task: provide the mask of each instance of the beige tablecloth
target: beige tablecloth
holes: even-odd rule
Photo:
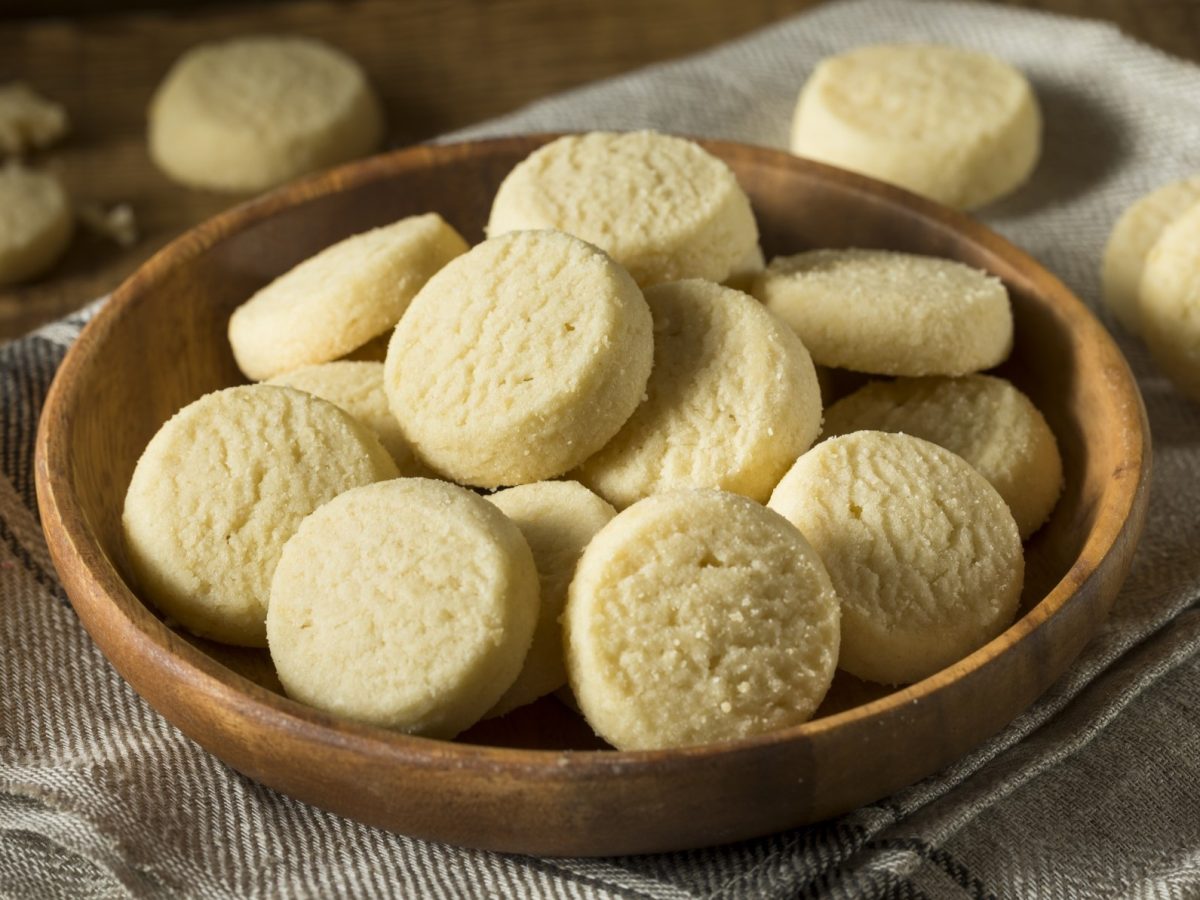
[[[1003,733],[943,773],[837,820],[727,847],[639,858],[544,860],[457,849],[370,829],[294,802],[233,773],[166,723],[123,683],[82,631],[57,582],[38,528],[32,486],[32,441],[39,407],[55,368],[83,322],[77,315],[0,350],[0,895],[15,897],[334,897],[338,896],[715,898],[722,897],[1200,897],[1200,609],[1200,407],[1183,400],[1157,373],[1140,345],[1120,336],[1145,394],[1155,440],[1155,477],[1148,525],[1134,568],[1108,623],[1066,676]],[[1034,81],[1045,112],[1045,154],[1033,180],[1013,197],[982,212],[983,219],[1038,257],[1095,307],[1098,301],[1097,268],[1106,231],[1124,206],[1161,182],[1200,172],[1200,70],[1131,41],[1108,26],[968,3],[859,0],[825,6],[716,51],[560,96],[464,133],[472,136],[534,130],[648,127],[783,146],[795,93],[818,58],[862,43],[919,40],[945,42],[992,52],[1022,68]]]

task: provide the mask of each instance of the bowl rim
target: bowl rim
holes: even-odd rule
[[[50,423],[61,421],[68,432],[73,426],[79,373],[95,360],[106,337],[138,304],[149,301],[157,284],[179,263],[196,258],[220,242],[280,212],[327,195],[390,178],[403,171],[468,157],[481,150],[529,152],[563,133],[542,133],[408,147],[313,175],[233,207],[187,231],[159,250],[114,291],[66,353],[45,401],[36,438],[35,477],[41,522],[61,577],[66,560],[88,574],[88,580],[66,593],[108,658],[110,641],[139,654],[157,669],[260,728],[300,736],[303,741],[416,767],[470,767],[534,778],[589,779],[615,777],[634,769],[644,773],[721,757],[750,756],[890,712],[937,695],[971,672],[987,666],[1060,613],[1119,543],[1139,537],[1150,465],[1150,436],[1143,402],[1129,366],[1109,334],[1078,297],[1034,258],[971,217],[891,185],[777,150],[738,142],[691,138],[718,155],[750,154],[772,164],[808,169],[813,175],[836,182],[868,202],[900,206],[943,231],[960,236],[1012,268],[1037,274],[1040,292],[1056,293],[1056,306],[1102,357],[1110,392],[1120,394],[1125,444],[1123,459],[1097,504],[1094,521],[1070,568],[1048,593],[1006,630],[973,653],[933,675],[874,700],[795,726],[742,739],[658,750],[547,750],[460,743],[404,734],[335,717],[263,688],[180,638],[135,595],[104,552],[75,493],[68,440],[62,440]],[[88,602],[109,606],[101,640],[79,607],[85,592]],[[147,615],[130,618],[122,605],[141,605]]]

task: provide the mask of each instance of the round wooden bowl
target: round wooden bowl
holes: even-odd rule
[[[37,443],[37,495],[53,560],[81,620],[116,668],[155,708],[203,747],[253,779],[319,807],[403,833],[467,846],[540,854],[604,855],[658,851],[727,842],[816,821],[882,797],[947,765],[1010,722],[1066,668],[1103,619],[1125,575],[1143,524],[1149,463],[1148,431],[1141,399],[1127,365],[1107,333],[1069,291],[1035,261],[973,220],[897,189],[768,149],[714,142],[705,145],[732,166],[754,203],[767,256],[815,247],[868,246],[947,256],[989,270],[1004,280],[1012,295],[1016,330],[1015,353],[999,371],[1032,396],[1059,437],[1067,485],[1051,521],[1027,544],[1027,576],[1020,619],[1003,634],[967,658],[920,683],[893,692],[840,676],[817,718],[799,727],[742,741],[655,752],[617,752],[600,745],[580,719],[552,697],[474,729],[455,742],[417,738],[341,720],[282,697],[265,652],[225,648],[176,633],[130,590],[119,516],[135,461],[163,420],[205,392],[240,382],[225,336],[229,312],[267,282],[336,239],[411,214],[437,210],[470,240],[479,240],[494,191],[510,168],[548,138],[543,136],[414,148],[371,159],[295,184],[215,218],[169,245],[121,287],[68,353],[47,400]]]

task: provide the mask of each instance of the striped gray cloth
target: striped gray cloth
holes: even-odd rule
[[[32,442],[38,409],[57,365],[87,316],[85,312],[0,349],[0,806],[0,895],[7,897],[627,897],[631,898],[832,897],[1200,897],[1200,414],[1158,375],[1140,344],[1121,338],[1145,394],[1155,440],[1155,478],[1148,525],[1134,568],[1107,624],[1067,675],[998,737],[934,777],[834,821],[721,848],[635,858],[550,860],[463,850],[383,832],[304,806],[235,774],[168,725],[122,682],[83,632],[57,583],[38,527],[32,484]],[[988,222],[1039,257],[1093,306],[1098,302],[1097,265],[1109,226],[1124,206],[1157,184],[1200,171],[1200,70],[1128,40],[1108,26],[974,4],[859,1],[829,5],[715,51],[550,99],[462,136],[536,130],[648,127],[783,146],[794,94],[819,57],[867,42],[929,40],[983,49],[1011,61],[1030,75],[1045,107],[1045,158],[1029,186],[983,213]]]

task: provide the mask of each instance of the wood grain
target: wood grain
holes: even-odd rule
[[[1010,287],[1016,326],[1015,353],[1002,370],[1033,398],[1058,435],[1068,484],[1051,520],[1027,547],[1027,573],[1021,618],[1005,633],[963,661],[912,687],[888,692],[843,679],[819,717],[802,726],[742,741],[676,750],[637,753],[597,750],[585,726],[554,700],[482,727],[459,742],[429,741],[343,721],[279,696],[263,657],[217,650],[174,633],[141,602],[125,577],[119,511],[136,460],[151,435],[173,412],[202,393],[240,380],[224,335],[229,312],[257,287],[338,238],[404,215],[435,209],[472,240],[480,236],[493,192],[509,169],[539,143],[532,137],[470,144],[412,148],[305,181],[221,216],[182,237],[125,283],[69,352],[47,400],[36,447],[38,499],[53,560],[80,619],[118,670],[156,708],[200,744],[250,777],[315,805],[404,833],[470,846],[531,853],[604,855],[665,850],[731,841],[814,821],[869,803],[950,763],[1010,721],[1064,670],[1101,623],[1128,569],[1143,524],[1150,460],[1146,416],[1131,373],[1108,333],[1057,280],[1026,255],[973,220],[892,187],[765,149],[715,142],[706,145],[731,164],[752,200],[768,254],[822,246],[872,246],[945,255],[994,272]]]
[[[290,32],[320,36],[359,58],[383,93],[391,124],[390,146],[398,147],[514,109],[546,94],[720,43],[813,5],[817,0],[662,0],[653,4],[622,0],[508,0],[502,4],[475,0],[373,0],[194,6],[175,0],[159,11],[115,12],[122,5],[145,7],[147,2],[103,4],[89,0],[21,0],[9,13],[75,13],[75,18],[0,21],[0,80],[25,79],[68,106],[74,130],[67,144],[38,160],[61,175],[76,203],[132,204],[144,238],[128,251],[94,235],[80,234],[61,265],[38,283],[0,290],[0,338],[15,337],[108,291],[172,237],[236,202],[238,198],[187,190],[171,184],[150,164],[144,145],[144,110],[154,87],[175,58],[195,43],[250,32]],[[1012,0],[1017,5],[1108,19],[1154,45],[1200,61],[1200,6],[1169,0]]]

